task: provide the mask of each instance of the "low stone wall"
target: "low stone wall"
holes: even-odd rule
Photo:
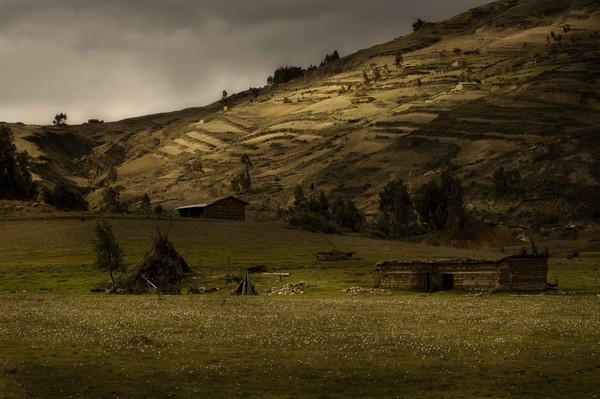
[[[475,290],[484,290],[499,287],[516,290],[538,290],[546,288],[547,268],[547,257],[509,257],[498,260],[451,259],[433,260],[386,261],[378,263],[374,278],[376,287],[411,289],[421,291],[431,291],[452,289]]]

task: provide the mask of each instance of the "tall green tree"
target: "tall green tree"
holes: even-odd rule
[[[430,181],[418,189],[414,197],[414,204],[420,220],[432,233],[443,229],[447,216],[447,199],[443,197],[439,185],[436,181]]]
[[[304,208],[306,203],[306,197],[303,190],[302,186],[298,185],[294,187],[294,207],[297,208]]]
[[[140,203],[140,206],[138,210],[138,213],[142,215],[151,215],[152,213],[152,209],[150,196],[146,193],[142,196]]]
[[[460,180],[449,172],[444,172],[441,177],[440,183],[432,181],[422,186],[417,192],[414,199],[415,207],[422,223],[426,225],[431,232],[435,232],[444,230],[452,236],[456,238],[461,238],[466,222],[466,212],[464,206],[464,195],[462,186]]]
[[[493,172],[492,178],[494,190],[497,196],[506,196],[510,191],[513,188],[520,182],[521,178],[520,174],[518,170],[513,170],[505,169],[502,165]]]
[[[236,193],[240,193],[249,192],[252,187],[252,182],[250,174],[250,170],[252,167],[252,163],[250,158],[248,154],[241,154],[240,161],[244,166],[242,171],[237,175],[232,178],[231,182],[231,186],[232,190]]]
[[[30,162],[30,158],[26,151],[19,152],[14,144],[14,138],[11,129],[3,124],[0,128],[0,198],[5,199],[31,199],[35,193],[35,185],[33,182],[31,174],[28,169]]]
[[[111,166],[107,171],[107,175],[105,181],[105,186],[109,186],[117,182],[118,178],[118,173],[115,167]]]
[[[416,218],[414,205],[405,185],[401,179],[388,182],[379,195],[379,209],[381,213],[378,225],[380,229],[388,236],[397,238],[406,237],[412,234],[415,230]]]
[[[102,220],[97,222],[94,230],[96,238],[94,242],[94,250],[96,254],[96,259],[95,263],[97,268],[101,270],[109,271],[111,282],[111,292],[116,292],[116,284],[114,274],[116,272],[124,270],[123,252],[120,246],[116,240],[112,229],[112,225],[108,221]]]
[[[331,214],[334,222],[343,230],[347,230],[357,232],[363,230],[365,223],[365,216],[356,206],[352,200],[345,198],[336,198],[331,205]]]
[[[375,66],[373,69],[373,80],[376,82],[380,80],[381,80],[381,74],[380,70],[378,66]]]
[[[120,201],[120,193],[116,189],[111,186],[103,188],[102,197],[102,206],[104,211],[110,213],[120,213],[126,210],[125,206]]]
[[[397,50],[395,53],[395,58],[394,62],[396,67],[399,68],[402,66],[403,61],[403,57],[401,52],[399,51],[401,50]]]
[[[464,233],[466,222],[466,213],[464,205],[464,192],[460,180],[456,177],[449,174],[443,174],[441,187],[444,195],[448,197],[447,205],[448,206],[446,220],[444,227],[445,231],[453,238],[464,238]]]

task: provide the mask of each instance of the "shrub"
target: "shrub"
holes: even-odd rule
[[[282,66],[275,70],[274,74],[267,79],[267,84],[271,85],[285,83],[294,79],[304,76],[306,71],[301,67],[295,66]]]
[[[162,205],[161,204],[157,204],[153,209],[153,213],[156,215],[160,215],[164,214],[164,209]]]
[[[278,208],[278,216],[287,220],[290,225],[306,230],[327,233],[337,233],[343,230],[353,232],[357,232],[363,229],[365,222],[364,214],[357,208],[353,201],[345,198],[337,198],[331,203],[325,194],[321,191],[318,196],[306,197],[301,186],[294,187],[294,203],[291,208]]]
[[[45,203],[50,205],[57,209],[64,211],[84,211],[88,209],[88,205],[83,192],[77,189],[72,189],[63,183],[58,183],[53,190],[46,188],[43,189],[42,194],[42,198]]]
[[[567,253],[566,258],[566,259],[571,260],[577,258],[580,254],[579,250],[577,249],[575,249]]]

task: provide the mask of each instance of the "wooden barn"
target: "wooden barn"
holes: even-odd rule
[[[249,203],[241,199],[233,196],[226,197],[204,203],[178,207],[176,209],[181,217],[218,219],[227,220],[245,220],[245,208]]]
[[[388,261],[378,262],[374,277],[376,287],[397,288],[410,289],[420,291],[431,291],[455,289],[472,290],[485,290],[493,288],[499,288],[511,290],[539,290],[547,288],[547,256],[512,256],[496,260],[452,259]]]

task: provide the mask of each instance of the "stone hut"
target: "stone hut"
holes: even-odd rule
[[[547,288],[547,256],[512,256],[496,260],[452,259],[388,261],[378,262],[374,277],[376,287],[410,289],[420,291],[431,291],[455,289],[472,290],[485,290],[493,288],[499,288],[511,290],[539,290]]]
[[[183,206],[176,208],[176,209],[181,217],[218,219],[227,220],[245,220],[245,208],[249,203],[241,199],[233,196],[226,197],[204,203]]]

